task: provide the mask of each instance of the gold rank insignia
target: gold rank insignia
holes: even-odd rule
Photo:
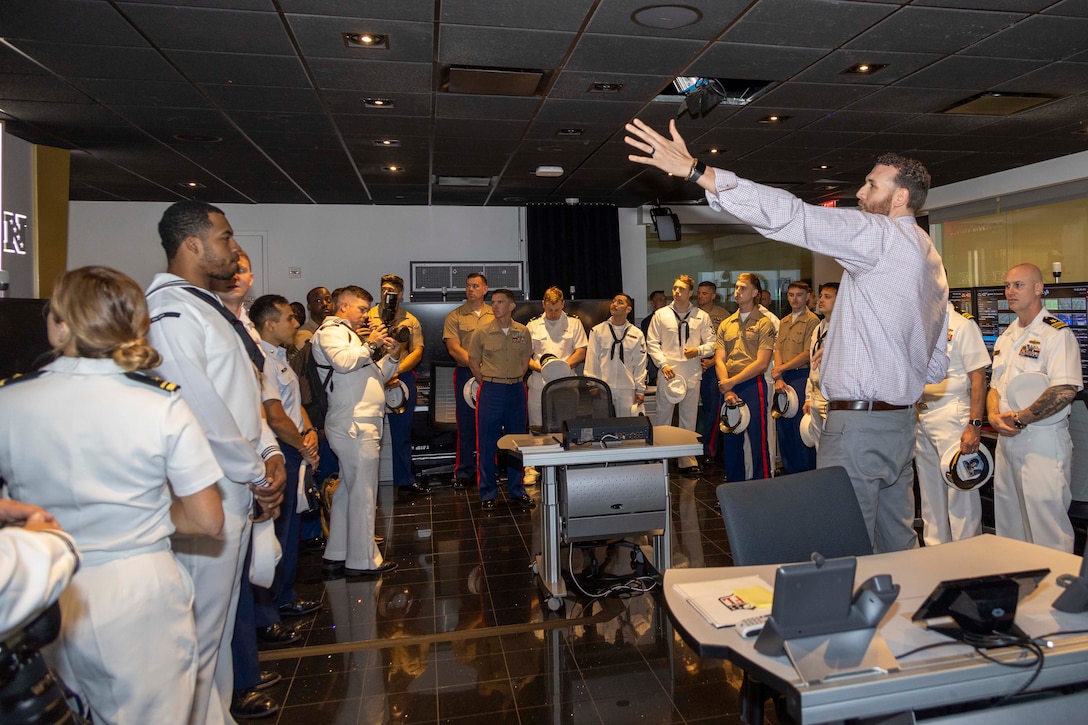
[[[12,385],[21,382],[34,379],[42,375],[42,370],[25,373],[17,373],[10,378],[0,380],[0,387]]]
[[[1068,325],[1060,320],[1056,318],[1049,316],[1045,316],[1042,321],[1054,328],[1060,330],[1068,327]]]
[[[142,383],[161,390],[168,393],[173,393],[179,390],[180,386],[175,383],[167,381],[157,377],[137,372],[126,372],[125,377],[136,382]]]

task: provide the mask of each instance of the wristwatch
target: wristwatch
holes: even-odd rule
[[[969,421],[970,425],[976,428],[981,428],[983,425],[983,421],[980,419],[974,419]]]
[[[694,159],[686,181],[691,182],[697,182],[706,170],[706,164],[696,159]]]
[[[1014,412],[1013,417],[1013,421],[1015,428],[1019,429],[1023,429],[1027,427],[1027,425],[1021,421],[1019,417],[1018,412]]]

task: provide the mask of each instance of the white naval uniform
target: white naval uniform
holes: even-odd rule
[[[960,314],[949,303],[947,345],[949,359],[948,374],[944,382],[926,385],[918,409],[918,424],[916,430],[915,464],[919,487],[924,543],[930,546],[979,535],[981,531],[981,503],[979,490],[962,491],[948,485],[941,467],[941,458],[950,447],[958,444],[971,418],[970,411],[971,388],[968,373],[989,366],[990,359],[978,326],[972,319]]]
[[[74,541],[69,534],[55,530],[29,531],[20,526],[0,527],[0,641],[5,641],[11,635],[30,623],[57,600],[75,572],[80,560]]]
[[[181,395],[130,378],[110,359],[62,357],[46,366],[39,377],[0,388],[0,472],[8,482],[12,498],[44,507],[73,538],[83,555],[82,567],[60,598],[63,625],[61,636],[49,656],[62,679],[87,700],[96,723],[187,723],[192,704],[197,671],[197,642],[192,614],[193,583],[171,553],[171,495],[188,496],[215,485],[222,475],[198,421]],[[64,420],[64,435],[57,435],[58,420]]]
[[[326,436],[340,463],[340,484],[332,500],[328,539],[323,558],[332,561],[343,561],[346,568],[361,570],[377,570],[383,563],[383,556],[374,541],[379,471],[379,450],[386,406],[383,384],[397,373],[399,363],[386,354],[376,365],[371,357],[369,348],[341,317],[329,315],[311,338],[314,360],[321,365],[331,365],[333,372],[328,393],[329,408],[325,424]]]
[[[646,337],[648,354],[659,369],[669,364],[676,374],[686,379],[687,391],[684,399],[679,405],[679,428],[695,431],[700,393],[700,383],[703,373],[701,359],[713,355],[716,336],[709,315],[692,303],[684,314],[676,312],[674,302],[656,311],[650,323]],[[656,409],[655,425],[672,425],[673,412],[677,406],[666,401],[663,395],[658,394],[655,401]],[[696,466],[695,457],[686,456],[678,459],[678,465],[682,468]],[[699,352],[691,359],[684,358],[684,348],[697,347]],[[687,334],[682,333],[680,324],[682,320],[687,320]],[[666,382],[660,374],[657,388],[662,389]]]
[[[635,394],[644,394],[646,385],[646,359],[645,339],[638,326],[626,322],[622,327],[617,327],[608,319],[593,327],[590,333],[584,371],[585,376],[598,378],[605,381],[610,387],[617,417],[637,416],[642,406],[635,403]],[[614,344],[618,339],[621,343],[623,355]]]
[[[181,394],[195,414],[225,475],[218,481],[225,517],[221,539],[178,534],[173,537],[174,552],[191,575],[195,590],[194,608],[200,661],[191,722],[195,725],[212,725],[233,720],[228,713],[234,686],[231,646],[242,571],[251,528],[252,494],[247,484],[265,484],[265,459],[282,455],[273,434],[261,416],[261,379],[233,326],[211,306],[183,288],[196,286],[172,273],[156,274],[146,294],[152,322],[148,341],[164,356],[156,374],[181,386]]]
[[[531,319],[526,325],[531,338],[533,350],[533,358],[538,364],[544,355],[551,354],[564,360],[570,357],[577,349],[587,347],[588,343],[584,325],[578,318],[567,315],[564,311],[556,321],[548,321],[544,315]],[[540,371],[531,371],[528,380],[528,417],[530,426],[542,426],[542,408],[541,395],[545,382]]]
[[[1072,445],[1068,429],[1069,406],[1059,413],[1059,422],[1047,425],[1029,424],[1017,436],[998,438],[994,485],[996,534],[1034,543],[1072,553],[1074,537],[1067,512],[1071,498],[1070,485]],[[1059,322],[1060,330],[1051,325],[1049,311],[1044,308],[1025,329],[1016,320],[1000,335],[994,347],[991,387],[1000,397],[1000,411],[1011,411],[1005,392],[1010,381],[1020,372],[1042,372],[1047,375],[1051,386],[1072,385],[1079,391],[1082,387],[1081,363],[1078,342],[1068,327]]]

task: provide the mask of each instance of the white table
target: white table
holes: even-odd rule
[[[998,697],[1014,692],[1030,678],[1032,670],[1007,667],[986,661],[965,644],[929,649],[899,660],[900,670],[886,674],[867,674],[813,685],[802,682],[786,656],[768,657],[754,651],[755,638],[744,639],[731,628],[715,629],[674,588],[676,584],[729,579],[756,574],[773,584],[776,565],[726,568],[672,569],[665,573],[664,588],[669,613],[686,642],[701,655],[729,660],[785,696],[790,713],[802,723],[819,723],[857,717],[872,717]],[[1018,607],[1015,622],[1033,638],[1064,630],[1088,630],[1088,614],[1058,612],[1050,606],[1062,590],[1054,583],[1057,575],[1079,572],[1081,558],[1043,547],[987,534],[951,544],[857,558],[856,586],[873,575],[889,573],[902,590],[878,629],[895,656],[922,645],[950,640],[909,620],[939,581],[1049,567],[1051,573]],[[1053,647],[1046,650],[1045,666],[1030,691],[1040,691],[1088,681],[1088,635],[1063,635],[1053,638]],[[991,656],[1012,661],[1021,655],[1017,647],[990,651]],[[986,711],[986,722],[999,722],[998,710]],[[1084,722],[1082,700],[1077,720]],[[1038,723],[1062,721],[1044,718]]]
[[[499,440],[499,447],[520,458],[525,466],[535,466],[541,473],[542,500],[540,508],[543,549],[537,561],[538,574],[551,596],[547,602],[549,608],[558,609],[567,593],[560,569],[560,550],[563,527],[558,498],[557,469],[562,466],[649,461],[660,461],[666,516],[663,534],[653,536],[653,566],[663,572],[671,566],[671,547],[669,533],[669,521],[671,517],[668,471],[668,460],[672,458],[701,455],[702,447],[698,434],[672,426],[655,426],[653,432],[653,445],[627,442],[606,448],[596,445],[581,447],[570,450],[535,449],[527,444],[540,438],[529,435],[506,435]]]

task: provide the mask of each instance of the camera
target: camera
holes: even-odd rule
[[[399,295],[390,291],[383,294],[383,309],[381,315],[381,321],[386,327],[390,336],[399,343],[407,343],[411,338],[411,330],[405,325],[394,326],[394,321],[398,309]]]

